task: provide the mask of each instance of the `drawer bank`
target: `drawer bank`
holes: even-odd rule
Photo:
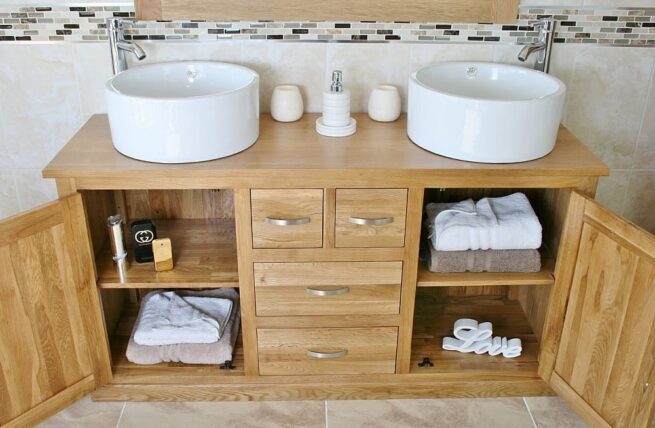
[[[315,114],[286,125],[262,116],[260,140],[251,149],[224,159],[196,164],[168,165],[144,163],[122,156],[113,149],[106,115],[92,118],[44,170],[44,176],[56,180],[60,200],[0,223],[2,375],[0,379],[0,424],[20,426],[38,421],[90,392],[96,400],[287,400],[560,395],[593,426],[647,427],[653,410],[655,366],[653,325],[655,318],[655,238],[594,202],[598,178],[609,174],[608,168],[566,129],[561,127],[555,151],[543,158],[520,164],[480,164],[457,161],[428,153],[407,140],[405,117],[394,123],[377,123],[357,114],[358,133],[339,140],[318,136],[313,129]],[[425,203],[504,195],[519,190],[528,196],[544,228],[543,268],[537,273],[430,273],[420,259],[423,210]],[[242,324],[232,367],[167,364],[140,366],[128,362],[124,353],[142,294],[153,288],[213,288],[238,287],[241,300]],[[125,282],[119,281],[109,253],[105,221],[114,212],[129,220],[154,218],[160,236],[172,238],[176,269],[157,273],[151,266],[132,263]],[[451,333],[454,320],[464,316],[492,322],[498,335],[522,338],[524,351],[516,360],[443,351],[440,340]]]

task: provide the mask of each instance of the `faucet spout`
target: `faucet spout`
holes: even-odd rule
[[[518,55],[518,61],[524,62],[534,53],[542,51],[546,49],[546,44],[542,42],[538,42],[536,43],[532,43],[524,46],[521,50]]]
[[[550,56],[555,33],[556,21],[552,18],[529,22],[535,31],[538,31],[538,38],[535,42],[527,44],[521,49],[517,57],[519,61],[524,62],[533,54],[538,54],[534,65],[534,69],[547,73],[549,72]]]
[[[120,19],[112,18],[107,19],[107,30],[111,56],[113,74],[115,75],[127,69],[127,61],[125,56],[125,52],[129,52],[135,55],[138,60],[143,60],[146,56],[146,54],[142,48],[136,43],[125,39],[123,28],[123,23]]]
[[[133,42],[125,40],[118,40],[117,45],[118,49],[126,51],[134,54],[139,61],[146,58],[146,54],[144,50],[137,44]]]

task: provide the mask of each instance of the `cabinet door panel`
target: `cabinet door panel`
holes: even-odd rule
[[[12,423],[18,425],[37,421],[92,389],[96,383],[104,383],[110,375],[108,355],[103,327],[82,203],[78,194],[0,223],[0,350],[0,424]]]
[[[567,227],[563,249],[556,274],[557,278],[547,322],[540,372],[565,399],[594,426],[627,427],[639,427],[648,425],[655,398],[652,386],[655,375],[655,237],[607,211],[594,202],[573,193]],[[547,354],[555,348],[554,356]]]

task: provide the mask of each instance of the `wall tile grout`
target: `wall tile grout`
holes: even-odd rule
[[[655,91],[655,56],[653,59],[651,74],[648,86],[646,91],[646,95],[644,103],[639,127],[639,131],[637,135],[637,139],[633,153],[633,158],[632,169],[633,171],[636,163],[636,158],[634,154],[638,153],[638,151],[642,137],[642,133],[646,122],[646,114],[651,94]]]

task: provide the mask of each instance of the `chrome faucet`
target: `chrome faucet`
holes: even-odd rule
[[[127,69],[127,64],[125,52],[132,52],[139,61],[144,59],[146,55],[142,48],[137,43],[130,41],[124,39],[123,22],[121,19],[109,18],[106,23],[109,42],[113,74],[115,75]]]
[[[539,31],[538,40],[535,42],[525,45],[518,54],[519,61],[524,62],[534,53],[538,55],[535,62],[534,69],[540,71],[547,73],[549,72],[550,60],[554,33],[556,22],[553,18],[550,18],[537,21],[531,21],[530,24],[534,29]]]

